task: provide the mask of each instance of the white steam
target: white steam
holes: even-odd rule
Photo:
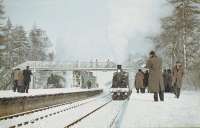
[[[168,7],[164,1],[158,0],[111,0],[109,5],[110,11],[110,21],[108,29],[108,35],[109,33],[108,39],[113,49],[113,57],[116,62],[120,64],[124,62],[127,58],[129,53],[146,52],[151,49],[151,41],[146,39],[146,37],[151,36],[156,33],[160,31],[160,18],[168,13]]]

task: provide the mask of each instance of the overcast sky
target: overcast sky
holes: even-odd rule
[[[24,25],[26,30],[30,30],[34,24],[41,27],[42,29],[46,30],[52,42],[54,43],[56,51],[57,59],[62,60],[75,60],[79,59],[84,60],[88,60],[98,58],[110,58],[118,63],[120,63],[127,58],[128,53],[136,53],[147,54],[152,47],[151,42],[145,38],[160,32],[160,18],[169,14],[169,9],[164,0],[5,0],[6,11],[6,15],[9,16],[14,25]]]

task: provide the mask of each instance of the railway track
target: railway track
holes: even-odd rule
[[[72,123],[66,126],[65,128],[85,128],[89,127],[102,128],[118,128],[120,127],[121,119],[123,115],[124,109],[127,102],[127,100],[123,101],[113,101],[111,100],[87,114],[84,116],[83,116],[76,120]]]
[[[127,101],[124,101],[124,102],[120,108],[113,117],[111,123],[110,123],[108,128],[120,128],[120,126],[121,122],[120,122],[122,117],[123,117],[124,112],[127,106]]]
[[[21,127],[30,125],[47,118],[52,117],[56,115],[58,115],[65,112],[70,111],[77,108],[90,103],[103,98],[108,97],[111,95],[109,94],[103,94],[105,95],[97,96],[92,98],[86,99],[88,100],[83,100],[71,103],[67,103],[55,105],[34,110],[25,112],[12,115],[0,118],[0,126],[2,126],[2,128],[10,128]]]
[[[113,100],[110,100],[108,101],[102,105],[98,107],[92,111],[85,115],[79,118],[73,122],[64,127],[65,128],[69,128],[80,122],[82,120],[86,118],[97,111],[111,102]]]

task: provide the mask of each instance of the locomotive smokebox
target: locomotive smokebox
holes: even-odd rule
[[[122,65],[117,65],[117,69],[120,70],[122,69]]]

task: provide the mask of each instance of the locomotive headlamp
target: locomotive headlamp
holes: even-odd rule
[[[122,65],[117,65],[117,72],[121,72],[122,70]]]

